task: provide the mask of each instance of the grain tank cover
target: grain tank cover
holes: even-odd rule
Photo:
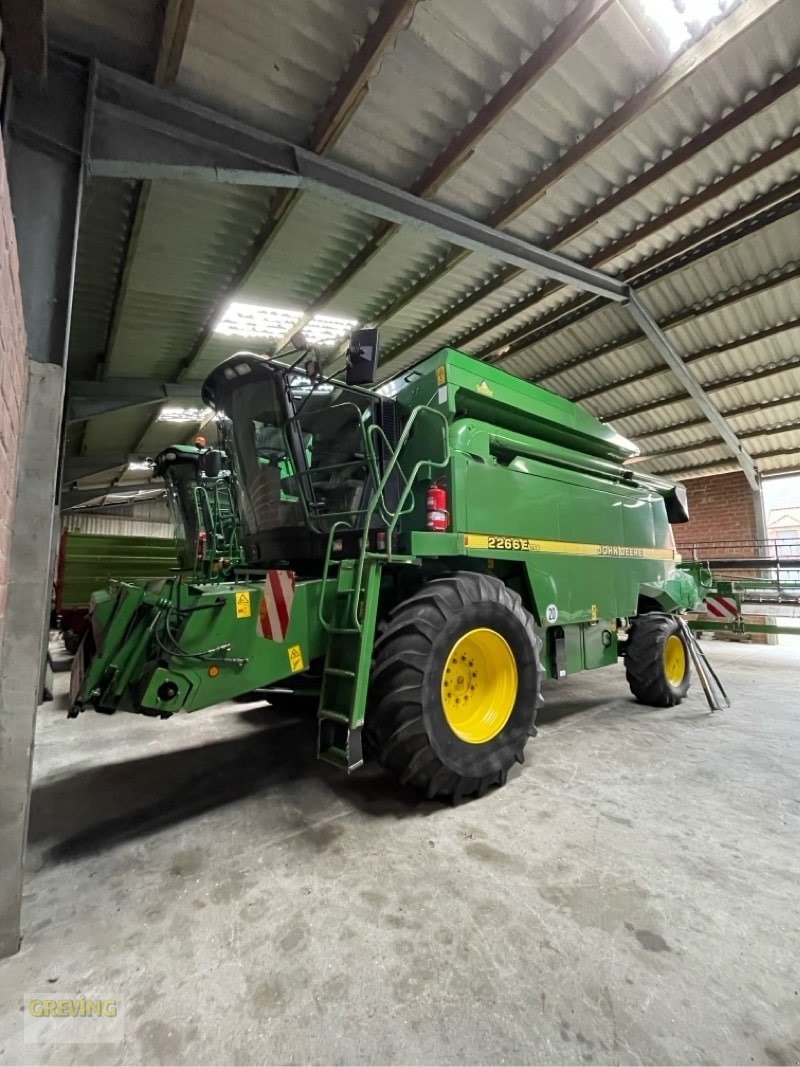
[[[450,419],[472,418],[581,452],[619,463],[638,454],[638,448],[608,425],[602,423],[576,404],[532,383],[450,348],[445,348],[423,362],[387,381],[378,390],[385,395],[395,397],[402,405],[410,407],[422,403],[437,403]]]

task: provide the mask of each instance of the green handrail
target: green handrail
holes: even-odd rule
[[[363,534],[356,568],[354,586],[356,593],[353,603],[353,628],[360,632],[362,627],[358,617],[358,603],[368,551],[368,533],[374,516],[378,509],[386,524],[386,549],[384,553],[370,554],[391,562],[393,557],[392,546],[393,534],[401,517],[413,510],[413,486],[421,470],[446,467],[450,459],[448,423],[444,414],[437,409],[419,405],[413,409],[366,508],[352,513],[353,517],[363,514],[364,520],[360,526],[341,520],[333,523],[328,535],[323,572],[323,583],[328,579],[335,536],[340,529],[360,530]],[[409,474],[403,477],[403,487],[396,505],[391,509],[386,503],[384,495],[387,486],[399,464],[400,458],[410,439],[414,427],[423,415],[431,415],[442,424],[442,458],[438,460],[428,457],[417,461]],[[379,432],[388,448],[392,448],[382,429],[372,424],[364,433],[367,451],[377,467],[373,438]],[[325,584],[323,594],[320,599],[319,612],[320,621],[325,630],[331,627],[324,615]]]

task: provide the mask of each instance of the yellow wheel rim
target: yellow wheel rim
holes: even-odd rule
[[[664,646],[663,656],[665,676],[670,685],[678,686],[683,682],[686,672],[686,653],[684,644],[680,637],[674,634],[668,637]]]
[[[496,631],[486,628],[478,628],[468,632],[455,643],[444,666],[441,682],[441,698],[444,714],[451,729],[461,740],[471,744],[485,744],[500,733],[508,721],[516,701],[518,686],[518,678],[515,658],[506,640]]]

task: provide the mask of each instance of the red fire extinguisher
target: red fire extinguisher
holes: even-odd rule
[[[428,488],[426,501],[427,519],[427,527],[429,531],[441,532],[446,531],[449,524],[448,503],[448,495],[446,487],[435,481]]]

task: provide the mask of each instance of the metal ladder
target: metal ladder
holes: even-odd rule
[[[327,627],[329,638],[322,678],[318,716],[319,723],[318,758],[352,772],[363,764],[361,733],[365,713],[383,563],[377,560],[366,560],[363,569],[359,569],[357,560],[349,559],[340,561],[334,594],[332,617]]]
[[[333,523],[328,533],[323,572],[323,591],[328,589],[332,568],[337,568],[335,587],[331,599],[323,592],[319,607],[319,619],[329,638],[322,678],[319,709],[318,758],[352,772],[363,764],[361,733],[364,721],[378,611],[383,566],[387,563],[416,564],[415,557],[396,554],[392,549],[393,536],[399,519],[414,507],[412,487],[423,467],[444,467],[449,461],[449,444],[446,419],[438,411],[420,406],[414,409],[366,508],[355,514],[363,518],[358,524],[339,519]],[[419,460],[407,476],[403,475],[402,489],[394,509],[387,509],[384,493],[421,411],[430,413],[442,423],[442,460]],[[345,530],[361,533],[361,544],[358,556],[351,559],[333,560],[335,538]],[[369,551],[368,536],[376,511],[385,524],[386,549],[380,552]],[[372,426],[366,435],[368,451],[374,451],[372,438],[383,431]]]

